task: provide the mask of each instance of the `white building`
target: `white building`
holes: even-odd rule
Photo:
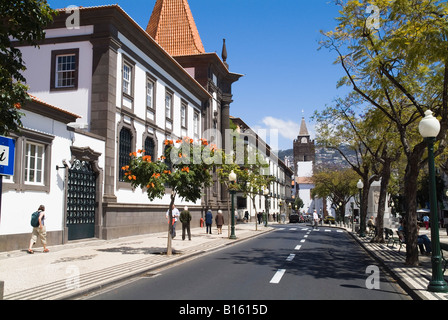
[[[180,57],[173,56],[168,47],[163,47],[148,33],[164,27],[156,25],[144,30],[117,5],[97,7],[79,8],[79,24],[74,28],[68,28],[66,23],[73,11],[60,10],[53,23],[46,29],[46,39],[39,43],[39,48],[16,43],[22,52],[27,69],[24,75],[30,88],[29,92],[38,102],[63,114],[79,116],[67,116],[57,123],[51,112],[42,115],[34,108],[24,123],[32,130],[45,133],[39,144],[45,152],[45,169],[42,173],[46,180],[39,181],[36,195],[28,189],[15,188],[12,184],[4,190],[0,226],[0,234],[6,249],[19,238],[29,240],[29,221],[24,225],[25,217],[10,224],[17,209],[23,215],[28,215],[42,203],[47,206],[49,236],[52,244],[83,238],[95,237],[106,239],[166,230],[165,214],[170,196],[150,202],[144,191],[132,189],[130,184],[125,182],[122,167],[128,163],[130,153],[142,149],[156,158],[163,154],[164,139],[175,139],[187,136],[197,139],[201,138],[203,131],[209,128],[229,128],[229,107],[232,100],[231,85],[242,76],[228,72],[228,65],[214,53],[186,52]],[[180,32],[192,32],[197,40],[198,35],[187,1],[176,1],[162,8],[171,8],[172,12],[161,12],[158,7],[171,0],[158,0],[150,21],[159,21],[157,14],[169,15],[182,11],[184,15],[175,21],[188,26]],[[198,225],[200,216],[206,205],[217,208],[225,201],[220,184],[204,191],[204,199],[190,205]],[[82,159],[87,159],[85,164],[93,175],[75,177],[73,183],[88,184],[85,180],[95,180],[95,184],[88,190],[89,194],[81,194],[72,185],[67,172]],[[175,45],[185,35],[173,33],[168,34]],[[31,199],[26,206],[12,209],[12,203],[24,203],[24,198]],[[13,179],[22,179],[24,167],[20,167]],[[187,203],[179,201],[175,204],[180,207]],[[190,47],[188,43],[182,42],[180,46]],[[186,10],[175,10],[180,5]],[[21,239],[19,247],[25,246]],[[56,123],[60,130],[56,132]]]

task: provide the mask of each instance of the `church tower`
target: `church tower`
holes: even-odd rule
[[[294,172],[296,177],[311,177],[315,160],[315,147],[314,140],[311,140],[306,124],[305,120],[306,119],[302,118],[300,129],[298,137],[294,140],[293,144],[294,166],[295,170]]]

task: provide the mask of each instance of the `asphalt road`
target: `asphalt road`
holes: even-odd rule
[[[106,291],[92,295],[87,299],[98,300],[231,300],[235,301],[298,300],[410,300],[410,298],[379,266],[356,242],[349,234],[339,229],[320,227],[317,231],[304,224],[290,224],[276,227],[275,231],[180,264],[127,282]]]

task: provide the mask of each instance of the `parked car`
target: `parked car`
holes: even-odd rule
[[[335,218],[331,216],[328,216],[324,218],[324,223],[333,224],[335,224]]]
[[[298,214],[294,213],[292,213],[289,217],[289,223],[298,223],[300,222],[300,218]]]

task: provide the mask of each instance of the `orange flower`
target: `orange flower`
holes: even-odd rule
[[[150,155],[146,155],[142,157],[142,160],[147,162],[151,162],[151,156]]]
[[[185,167],[181,169],[181,171],[189,173],[189,167]]]
[[[167,174],[171,174],[171,171],[169,170],[164,170],[164,172],[162,173]]]
[[[177,142],[175,143],[181,143],[183,141],[179,139],[175,141]]]
[[[15,103],[14,106],[16,109],[21,109],[21,104],[19,103]]]

